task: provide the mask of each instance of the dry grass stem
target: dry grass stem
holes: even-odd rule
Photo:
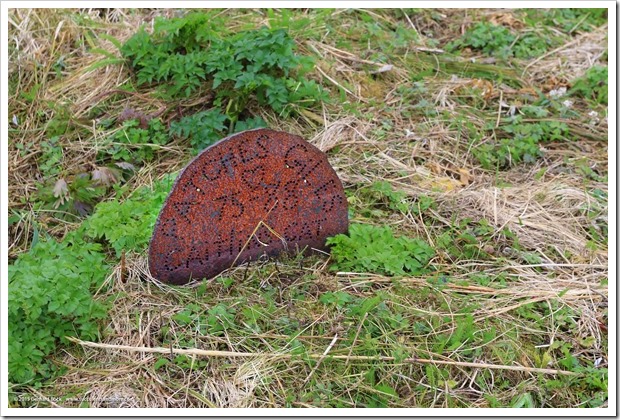
[[[120,350],[132,352],[167,354],[181,354],[206,357],[259,358],[276,360],[281,359],[290,359],[295,356],[287,353],[262,353],[219,351],[214,351],[198,349],[187,349],[156,347],[137,347],[90,342],[81,340],[74,337],[65,337],[69,340],[79,345],[87,347],[114,350]],[[405,363],[412,363],[446,365],[477,368],[515,371],[533,373],[571,375],[577,375],[573,372],[554,369],[537,368],[518,366],[496,365],[492,364],[423,359],[424,358],[407,358],[402,361]],[[396,358],[387,356],[365,356],[331,355],[330,360],[396,362]],[[325,358],[330,346],[324,354],[307,354],[306,356],[311,359],[315,359],[320,361]]]

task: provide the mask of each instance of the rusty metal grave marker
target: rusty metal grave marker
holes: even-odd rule
[[[149,248],[149,268],[153,277],[166,283],[183,284],[195,279],[211,278],[234,265],[257,259],[263,255],[274,256],[288,250],[326,249],[326,237],[347,232],[348,224],[347,202],[341,182],[323,152],[298,136],[268,129],[256,129],[235,134],[224,139],[206,149],[185,167],[178,177],[159,214]]]

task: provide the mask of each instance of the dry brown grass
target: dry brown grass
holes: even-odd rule
[[[557,84],[567,84],[572,80],[583,75],[588,68],[598,64],[604,64],[601,60],[607,49],[608,27],[604,25],[591,32],[583,33],[578,35],[571,41],[549,52],[528,64],[525,69],[533,80],[544,85],[548,84],[550,74],[553,81]]]
[[[26,388],[22,391],[45,397],[41,405],[57,406],[52,396],[75,396],[64,406],[119,407],[313,407],[325,400],[298,397],[320,385],[336,384],[327,400],[333,405],[356,406],[358,395],[378,393],[365,379],[377,363],[350,357],[366,350],[366,339],[359,331],[366,318],[356,322],[318,302],[324,292],[345,291],[359,297],[369,297],[380,291],[386,295],[388,307],[407,308],[411,322],[439,319],[431,332],[401,335],[399,329],[386,330],[372,343],[387,354],[402,345],[420,358],[453,363],[447,370],[454,383],[445,380],[442,387],[430,385],[424,365],[384,359],[377,368],[377,381],[390,380],[400,397],[395,406],[451,406],[488,407],[487,393],[506,404],[524,392],[538,392],[540,378],[526,369],[540,367],[533,355],[557,341],[574,343],[593,337],[592,344],[579,350],[592,360],[605,354],[607,335],[603,328],[607,298],[608,254],[602,243],[592,251],[589,230],[608,220],[593,220],[587,211],[598,205],[601,216],[607,212],[587,192],[596,188],[607,192],[607,182],[590,181],[586,191],[582,176],[566,169],[566,159],[590,158],[606,170],[607,146],[593,139],[576,145],[555,143],[541,162],[495,173],[481,169],[472,158],[469,139],[451,123],[462,114],[478,129],[495,119],[495,112],[479,112],[461,98],[462,90],[477,86],[493,107],[502,111],[500,101],[523,96],[523,91],[492,83],[490,92],[482,80],[468,77],[433,78],[428,81],[428,98],[437,109],[437,117],[402,112],[409,108],[395,92],[419,69],[404,58],[385,73],[369,76],[367,68],[381,68],[362,50],[339,48],[328,39],[308,41],[299,47],[319,57],[314,76],[335,92],[340,88],[365,111],[358,116],[348,112],[337,102],[293,119],[281,120],[267,110],[251,109],[274,128],[300,134],[329,154],[330,162],[355,200],[356,192],[376,181],[387,181],[413,201],[422,194],[431,197],[437,205],[426,214],[388,214],[381,222],[408,236],[420,236],[433,244],[438,234],[463,219],[488,220],[498,238],[505,227],[515,234],[522,249],[544,256],[542,263],[530,264],[517,252],[500,240],[488,250],[492,258],[455,261],[440,251],[435,259],[436,275],[450,276],[446,285],[429,285],[428,278],[391,278],[372,274],[331,272],[326,258],[287,259],[234,268],[222,275],[234,279],[232,290],[214,279],[203,284],[202,299],[197,294],[201,284],[179,289],[160,284],[149,275],[145,255],[128,254],[124,267],[118,263],[97,296],[113,302],[101,340],[109,348],[73,347],[54,356],[68,371],[41,389]],[[10,100],[10,115],[21,115],[19,129],[9,133],[9,208],[31,210],[10,229],[10,255],[14,257],[28,249],[35,221],[59,237],[76,224],[47,220],[30,205],[40,174],[37,167],[46,125],[58,111],[47,102],[64,107],[71,113],[71,123],[85,128],[61,139],[63,168],[76,168],[95,160],[97,139],[108,134],[95,129],[97,121],[88,117],[95,107],[104,107],[103,117],[117,115],[127,106],[150,112],[166,105],[148,94],[101,97],[132,77],[124,64],[86,70],[103,58],[90,50],[84,24],[76,20],[77,11],[17,9],[10,13],[10,73],[17,75]],[[598,61],[606,47],[607,26],[578,36],[524,68],[532,85],[544,85],[551,74],[564,84]],[[252,335],[243,324],[217,335],[204,334],[173,319],[191,304],[206,305],[229,304],[238,311],[252,304],[266,304],[261,294],[274,292],[274,324]],[[463,352],[469,344],[437,354],[432,348],[436,336],[454,334],[469,304],[474,321],[483,331],[496,327],[500,330],[474,368]],[[116,9],[107,14],[91,9],[82,11],[98,25],[91,33],[100,48],[115,52],[112,42],[97,36],[104,33],[124,42],[140,24],[174,11],[147,10],[137,13]],[[455,37],[483,13],[505,16],[505,12],[491,10],[460,16],[456,10],[438,10],[439,15],[462,22],[460,26],[442,25],[426,14],[402,17],[421,35],[419,49],[429,48],[431,31],[439,41]],[[165,154],[139,170],[128,183],[132,191],[182,167],[187,158],[186,145],[175,140]],[[253,353],[251,358],[189,358],[188,365],[175,361],[173,356],[119,350],[113,346],[166,347]],[[535,325],[516,312],[536,304],[549,306],[550,316],[566,308],[578,318],[578,331],[554,330],[554,320]],[[291,351],[293,338],[313,354],[339,356],[341,360],[326,357],[319,368],[300,356],[285,361],[268,355]],[[481,286],[471,282],[471,273],[511,279],[506,284]],[[300,333],[286,335],[276,323],[276,316],[298,321]],[[238,10],[238,20],[266,21],[264,16]],[[523,369],[491,372],[483,366],[509,364]],[[575,395],[561,396],[558,402],[570,407],[579,404]],[[51,69],[60,56],[65,57],[61,78]],[[30,103],[19,94],[31,90],[35,84],[41,85]],[[494,347],[520,349],[512,360]],[[606,135],[606,123],[590,130],[593,136]],[[517,385],[496,390],[495,379]],[[414,292],[431,288],[431,295],[421,300]],[[355,222],[380,223],[356,213]],[[377,18],[395,22],[395,17],[379,13]],[[23,154],[15,144],[31,145]],[[354,21],[344,21],[341,34]],[[355,339],[343,342],[349,333]]]

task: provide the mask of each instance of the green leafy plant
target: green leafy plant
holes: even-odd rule
[[[227,125],[231,123],[229,117],[221,113],[218,108],[206,111],[199,112],[190,116],[184,117],[178,121],[173,121],[170,125],[170,133],[181,138],[189,138],[194,152],[198,152],[222,138],[227,133]],[[244,120],[237,120],[234,126],[233,132],[238,132],[262,127],[266,127],[266,123],[259,117],[252,117]]]
[[[424,195],[420,195],[414,198],[410,196],[405,192],[394,188],[388,181],[377,181],[369,185],[364,185],[358,192],[352,200],[352,203],[360,205],[359,212],[366,217],[376,217],[381,218],[386,216],[387,210],[406,214],[410,211],[414,214],[419,214],[434,206],[435,204],[432,198]]]
[[[461,38],[454,41],[446,46],[449,50],[454,51],[460,48],[469,47],[480,50],[485,54],[506,57],[510,55],[509,47],[516,38],[507,28],[486,22],[479,22],[468,30]]]
[[[247,120],[246,124],[252,124],[245,114],[248,102],[255,101],[260,105],[269,107],[282,116],[288,115],[298,107],[307,108],[329,99],[325,91],[314,81],[304,76],[313,68],[313,61],[308,57],[297,55],[295,41],[282,29],[272,30],[266,27],[223,35],[214,12],[192,11],[182,17],[156,20],[152,35],[142,28],[122,46],[121,51],[124,57],[129,60],[135,72],[138,85],[157,83],[169,98],[188,97],[197,91],[209,89],[214,95],[212,104],[215,108],[181,121],[173,127],[173,132],[186,137],[205,137],[212,139],[225,129],[223,125],[228,120],[228,132],[233,132],[239,120]],[[202,146],[212,140],[194,140],[198,145]]]
[[[407,194],[401,191],[396,191],[390,183],[385,181],[377,181],[372,184],[370,188],[372,192],[378,193],[379,198],[383,200],[391,210],[396,210],[400,212],[407,212],[409,206],[406,200]]]
[[[46,359],[61,344],[69,344],[64,336],[77,336],[90,341],[98,336],[98,321],[106,316],[105,305],[91,296],[94,288],[100,286],[107,276],[106,247],[110,246],[119,257],[123,251],[141,251],[147,246],[158,213],[172,183],[170,177],[155,183],[153,189],[144,187],[135,192],[131,197],[123,201],[115,200],[98,204],[92,216],[85,220],[79,228],[69,234],[60,242],[51,239],[36,241],[29,252],[20,255],[9,268],[9,380],[15,383],[24,383],[51,378],[55,371],[54,365]],[[97,239],[106,239],[101,243],[96,243]]]
[[[149,120],[147,129],[139,127],[139,120],[128,120],[124,122],[122,128],[109,138],[106,145],[99,151],[99,160],[105,162],[107,157],[110,158],[115,162],[127,162],[140,163],[147,162],[153,159],[156,151],[169,142],[169,137],[165,127],[159,118]]]
[[[58,103],[53,101],[47,101],[47,105],[54,113],[52,118],[46,123],[45,130],[47,137],[51,138],[64,135],[74,127],[71,123],[72,112],[67,105]]]
[[[587,401],[586,406],[589,407],[600,407],[604,405],[608,398],[608,368],[600,368],[583,366],[582,364],[577,364],[573,370],[581,375],[572,379],[570,383],[571,388],[576,390],[583,400]]]
[[[452,259],[459,260],[457,259],[469,260],[487,256],[487,254],[483,249],[486,243],[493,241],[493,248],[500,246],[499,238],[493,240],[493,235],[496,231],[485,218],[474,224],[470,219],[463,219],[453,224],[450,229],[438,235],[435,242],[437,246],[445,251]]]
[[[54,136],[46,140],[42,141],[40,145],[43,152],[38,160],[39,164],[39,169],[44,177],[53,177],[57,175],[61,172],[62,168],[63,149],[59,143],[61,138],[58,136]],[[23,145],[19,144],[17,148],[19,149],[23,149]]]
[[[236,311],[234,308],[229,307],[222,303],[219,303],[206,310],[198,304],[189,304],[181,311],[173,315],[172,319],[180,325],[185,326],[191,325],[192,329],[206,335],[222,335],[226,329],[235,326],[234,318]]]
[[[349,228],[349,235],[341,234],[328,238],[327,243],[331,248],[331,254],[335,262],[331,269],[338,270],[369,272],[391,275],[420,275],[428,272],[428,265],[435,252],[424,240],[404,236],[398,237],[393,236],[392,229],[386,226],[381,227],[359,224],[352,224]]]
[[[44,181],[36,183],[37,189],[34,195],[36,208],[55,210],[55,216],[63,219],[67,216],[85,215],[92,210],[92,205],[105,194],[106,190],[105,186],[92,180],[90,173],[83,173],[73,176],[67,176],[63,163],[63,148],[60,136],[54,136],[40,142],[42,153],[37,160],[39,170]],[[34,144],[26,146],[19,144],[15,148],[24,151],[35,146]],[[76,217],[71,217],[72,221]]]
[[[600,66],[594,66],[589,68],[583,76],[575,80],[569,92],[572,95],[580,96],[588,100],[591,100],[597,103],[608,105],[608,67]]]
[[[190,138],[190,143],[193,147],[195,151],[199,151],[203,149],[221,138],[226,129],[225,123],[228,118],[217,109],[201,112],[182,118],[180,121],[171,123],[170,130],[171,134],[175,135],[182,138]]]
[[[98,336],[98,321],[106,316],[105,304],[93,299],[91,290],[102,283],[106,277],[107,267],[99,244],[83,242],[76,233],[59,243],[53,240],[40,241],[28,252],[20,255],[13,265],[9,266],[9,292],[8,305],[9,345],[8,349],[9,381],[16,384],[30,383],[51,378],[57,369],[48,357],[56,348],[57,344],[69,344],[64,336],[76,336],[90,341]]]
[[[462,348],[464,344],[474,341],[477,328],[475,325],[473,316],[470,314],[465,314],[459,320],[454,331],[448,334],[438,334],[432,350],[438,353],[442,353],[447,350],[449,351],[453,351],[459,348]],[[471,351],[465,352],[466,353],[474,353]]]
[[[552,44],[552,38],[547,36],[542,36],[534,32],[530,32],[521,34],[512,47],[512,53],[516,58],[523,59],[529,59],[529,58],[542,56],[549,48]]]
[[[548,115],[547,109],[537,106],[525,106],[520,111],[525,115],[517,115],[508,119],[506,124],[501,125],[496,133],[499,138],[496,142],[480,144],[472,149],[474,155],[485,169],[504,169],[520,163],[533,163],[544,154],[538,144],[567,139],[569,136],[569,129],[566,123],[550,118],[540,118]]]
[[[115,252],[118,258],[123,251],[140,251],[146,248],[151,236],[157,216],[168,194],[171,184],[171,179],[165,179],[154,184],[154,189],[145,187],[138,190],[129,198],[123,201],[115,200],[99,203],[93,214],[82,226],[85,235],[90,238],[98,240],[103,239]]]
[[[535,408],[536,406],[534,399],[530,393],[524,393],[526,394],[521,394],[516,397],[514,397],[510,404],[512,408]]]
[[[244,120],[238,120],[235,125],[234,132],[239,132],[258,128],[262,128],[267,127],[266,123],[262,118],[258,117],[252,117]]]
[[[348,304],[357,300],[357,298],[353,295],[344,291],[337,291],[335,292],[327,292],[321,295],[319,301],[324,304],[330,304],[335,306],[339,308],[345,308]]]
[[[591,31],[597,27],[605,24],[608,20],[606,8],[553,8],[549,9],[524,9],[526,16],[526,21],[533,25],[540,23],[544,25],[556,27],[565,32],[572,33],[576,31]]]
[[[469,47],[480,51],[487,55],[505,59],[511,57],[521,58],[525,59],[543,54],[551,44],[550,38],[540,36],[535,33],[527,33],[520,35],[516,35],[508,28],[500,25],[496,25],[489,22],[479,22],[471,28],[460,38],[448,44],[446,48],[451,51],[455,51],[465,47]]]
[[[51,180],[45,183],[37,184],[38,188],[35,195],[37,202],[37,207],[47,208],[56,211],[59,216],[64,218],[67,214],[74,215],[85,216],[91,212],[95,203],[107,192],[107,186],[93,179],[91,173],[82,173],[70,179],[59,178],[55,181]],[[105,168],[104,171],[113,170]]]

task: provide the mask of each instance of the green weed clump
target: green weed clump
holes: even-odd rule
[[[133,196],[124,201],[114,200],[98,204],[93,214],[79,228],[63,238],[60,242],[50,239],[35,243],[29,252],[21,254],[9,268],[9,381],[16,384],[38,382],[51,378],[57,370],[49,358],[59,344],[69,345],[64,336],[76,336],[86,340],[96,339],[99,333],[99,323],[107,314],[106,305],[93,297],[93,292],[102,285],[109,272],[107,263],[108,249],[113,249],[117,258],[124,251],[140,251],[147,248],[158,212],[171,186],[170,178],[156,183],[153,190],[145,187],[135,192]]]
[[[63,166],[64,149],[61,136],[56,135],[39,142],[41,154],[37,164],[42,180],[35,183],[36,189],[34,194],[33,207],[37,210],[53,210],[57,218],[64,219],[68,217],[73,221],[77,215],[84,215],[90,212],[93,204],[105,194],[107,185],[100,179],[93,179],[93,174],[85,171],[70,177]],[[16,148],[22,157],[27,155],[36,145],[30,144],[17,143]],[[120,169],[105,168],[103,170],[120,178]],[[99,168],[97,174],[103,174]]]
[[[206,310],[201,305],[193,304],[188,304],[185,309],[172,316],[172,320],[181,326],[190,325],[196,325],[196,329],[200,334],[207,335],[220,336],[224,334],[226,330],[235,327],[235,316],[236,310],[221,303],[220,303]]]
[[[349,210],[355,213],[359,212],[362,217],[383,219],[392,213],[397,213],[406,214],[410,212],[417,215],[437,205],[431,197],[421,194],[414,198],[409,196],[406,192],[396,189],[388,181],[376,181],[371,184],[365,185],[359,189],[349,204],[353,204]]]
[[[607,13],[607,9],[603,8],[554,8],[552,9],[525,9],[526,16],[526,20],[533,24],[538,23],[547,26],[556,27],[561,30],[568,33],[573,33],[577,31],[582,31],[589,32],[602,25],[608,21]]]
[[[227,131],[226,123],[229,118],[217,109],[206,110],[183,118],[178,121],[173,121],[170,126],[170,133],[181,138],[189,138],[194,151],[199,151],[220,139]],[[233,132],[237,132],[262,127],[266,127],[266,123],[259,117],[251,117],[241,121],[236,121]]]
[[[149,120],[147,128],[141,128],[138,120],[129,120],[124,122],[122,128],[109,138],[106,145],[99,152],[99,160],[104,162],[110,159],[116,162],[131,162],[139,164],[150,161],[154,158],[156,151],[169,142],[169,136],[163,123],[157,117]]]
[[[184,118],[172,125],[172,132],[178,135],[196,137],[192,145],[197,148],[204,148],[222,135],[227,126],[228,132],[256,125],[256,121],[237,126],[238,120],[247,120],[246,107],[250,101],[269,108],[285,118],[299,108],[308,108],[329,98],[316,82],[305,77],[313,67],[313,59],[296,54],[295,42],[284,29],[271,30],[265,27],[233,33],[222,33],[222,23],[213,12],[189,12],[182,17],[168,19],[156,18],[152,35],[142,28],[122,46],[121,52],[135,70],[137,85],[158,85],[164,94],[170,98],[186,98],[200,91],[213,93],[212,109],[195,116]]]
[[[124,201],[112,200],[98,204],[93,215],[83,223],[82,229],[87,236],[94,240],[102,240],[115,251],[116,257],[120,256],[123,250],[139,252],[146,248],[151,237],[156,219],[172,185],[170,177],[155,184],[153,189],[147,188],[142,188],[135,192],[131,198]]]
[[[607,105],[608,103],[608,67],[600,66],[594,66],[589,68],[583,76],[575,80],[569,92],[571,95],[579,96],[597,103]]]
[[[513,57],[519,59],[528,59],[541,56],[550,49],[561,43],[565,42],[562,32],[569,35],[577,31],[591,31],[607,22],[607,9],[585,8],[573,9],[567,8],[546,10],[538,9],[522,9],[515,14],[525,22],[526,28],[518,30],[486,21],[479,22],[467,30],[462,36],[446,45],[447,50],[453,52],[459,51],[465,48],[470,48],[486,55],[495,57],[505,60]],[[561,31],[549,31],[548,27],[555,27]]]
[[[520,35],[514,33],[506,27],[488,22],[478,22],[460,38],[450,43],[446,46],[448,50],[455,51],[467,47],[478,50],[487,55],[505,59],[511,57],[515,57],[521,59],[525,59],[541,55],[546,52],[551,42],[549,38],[544,38],[534,33],[527,33]]]
[[[56,181],[50,180],[44,183],[37,183],[38,188],[34,196],[36,198],[34,206],[37,209],[53,209],[59,217],[64,219],[71,214],[73,221],[78,215],[85,216],[91,212],[95,203],[104,196],[107,190],[107,185],[102,184],[94,180],[91,173],[82,173],[69,179],[59,178]],[[111,171],[106,173],[112,174],[112,169],[105,168],[103,171]]]
[[[358,224],[352,224],[349,228],[349,235],[341,234],[328,238],[327,244],[331,246],[331,254],[336,263],[331,268],[336,270],[357,271],[391,275],[420,275],[429,271],[428,265],[435,252],[424,240],[403,236],[395,237],[390,227],[386,226],[377,226]]]
[[[549,114],[548,110],[541,106],[529,105],[521,109],[522,115],[517,115],[506,120],[506,123],[499,126],[496,134],[499,139],[495,142],[482,144],[472,149],[473,153],[476,158],[485,169],[504,169],[520,163],[533,163],[543,155],[540,144],[557,141],[562,141],[569,138],[569,129],[567,124],[559,120],[542,118]]]
[[[106,316],[106,306],[92,297],[91,290],[103,283],[107,273],[107,267],[101,245],[82,241],[77,233],[60,242],[54,240],[40,241],[28,252],[21,255],[9,268],[8,324],[9,324],[8,355],[9,381],[18,384],[37,382],[50,378],[57,369],[47,358],[56,348],[57,344],[69,344],[64,336],[76,336],[88,340],[96,339],[98,334],[98,321]]]

